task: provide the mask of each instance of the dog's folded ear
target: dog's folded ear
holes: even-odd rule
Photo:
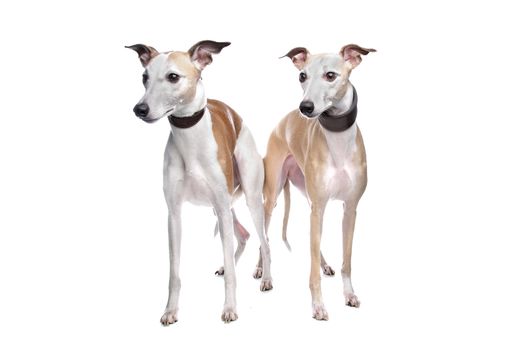
[[[212,54],[216,54],[220,53],[223,48],[228,46],[232,43],[228,42],[217,42],[209,40],[205,40],[197,43],[191,47],[188,51],[191,59],[198,68],[202,70],[213,61]]]
[[[303,68],[306,61],[309,55],[309,53],[307,49],[303,47],[296,47],[280,58],[287,57],[291,59],[293,64],[300,70]]]
[[[155,48],[141,44],[134,44],[136,45],[126,46],[125,47],[133,50],[137,53],[142,64],[145,68],[147,66],[151,59],[158,55],[158,51]]]
[[[349,44],[341,48],[340,54],[346,62],[351,63],[352,69],[356,67],[360,64],[362,60],[361,55],[366,55],[371,52],[376,52],[376,50],[371,48],[363,48],[357,45],[353,44]]]

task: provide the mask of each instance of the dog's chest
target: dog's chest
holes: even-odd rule
[[[355,179],[355,175],[352,170],[348,165],[342,167],[336,166],[329,164],[326,169],[324,180],[326,185],[326,189],[330,199],[344,200],[348,199],[351,195],[353,191],[354,185],[356,183]]]
[[[343,201],[349,199],[356,191],[356,187],[359,182],[358,176],[360,172],[355,162],[356,145],[355,140],[355,128],[351,128],[348,132],[338,133],[330,133],[326,139],[328,151],[326,162],[326,170],[324,180],[329,198]]]
[[[212,188],[213,184],[209,180],[203,173],[202,171],[194,169],[196,170],[190,170],[186,172],[184,182],[184,199],[189,202],[195,205],[206,206],[212,206],[213,204],[212,200],[213,196]]]
[[[215,153],[214,158],[208,158],[208,161],[204,162],[199,162],[197,161],[186,163],[184,174],[184,200],[196,205],[209,206],[213,206],[214,197],[217,192],[226,193],[227,191],[226,186],[220,165],[217,160]]]
[[[218,191],[227,192],[225,179],[217,155],[217,146],[210,128],[203,127],[192,130],[188,129],[174,135],[174,140],[175,146],[172,152],[177,152],[184,163],[178,165],[184,184],[184,190],[183,194],[184,200],[197,205],[212,206],[215,195]]]

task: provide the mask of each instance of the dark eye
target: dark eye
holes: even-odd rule
[[[168,75],[167,73],[166,79],[171,83],[177,83],[179,81],[180,77],[178,74],[173,73],[169,73]]]
[[[302,71],[299,75],[299,80],[302,84],[307,78],[307,75],[303,72]]]
[[[326,80],[330,82],[334,81],[337,76],[337,74],[333,72],[327,72],[325,75]]]
[[[147,73],[144,73],[142,76],[142,81],[145,86],[147,82],[149,78],[149,77]]]

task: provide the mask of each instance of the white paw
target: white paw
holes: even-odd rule
[[[178,321],[177,314],[177,310],[169,310],[171,311],[166,311],[163,316],[162,316],[160,321],[162,325],[167,326],[174,323]]]
[[[349,293],[345,295],[345,303],[347,306],[359,308],[360,304],[360,302],[355,294],[351,293]]]
[[[272,281],[271,279],[269,280],[263,280],[261,281],[260,290],[263,291],[268,291],[272,289],[273,289]]]
[[[260,279],[262,276],[262,271],[263,273],[262,267],[256,267],[256,268],[253,274],[253,278],[256,279]]]
[[[234,309],[230,308],[225,308],[222,314],[221,319],[226,323],[232,322],[236,320],[237,320],[238,317],[236,312]]]
[[[215,275],[219,276],[223,276],[224,274],[224,267],[220,267],[215,273]]]
[[[328,320],[328,314],[323,304],[321,303],[314,303],[313,306],[313,318],[317,320]]]
[[[327,276],[333,276],[335,275],[335,271],[328,265],[324,265],[326,266],[323,266],[322,271],[323,269],[323,274]]]

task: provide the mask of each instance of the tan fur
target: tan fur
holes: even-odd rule
[[[328,148],[325,136],[319,123],[314,118],[310,119],[304,118],[298,110],[294,110],[281,120],[270,136],[267,148],[267,155],[264,160],[266,177],[265,182],[265,197],[267,200],[276,199],[278,189],[277,178],[280,174],[280,170],[284,161],[288,155],[292,154],[305,176],[307,192],[311,200],[316,197],[318,190],[316,187],[309,188],[309,184],[314,185],[307,179],[314,179],[323,174],[326,169],[326,162],[328,155]],[[358,127],[356,144],[357,146],[356,152],[353,158],[353,164],[356,168],[366,167],[366,155],[363,141],[361,133]],[[366,182],[360,185],[366,186]],[[268,203],[273,205],[276,203]]]
[[[274,130],[269,138],[266,157],[264,158],[265,174],[264,192],[265,224],[267,230],[276,201],[283,184],[278,182],[285,180],[280,178],[283,164],[288,155],[292,154],[305,177],[305,188],[311,204],[310,224],[311,250],[310,288],[314,300],[321,300],[320,267],[328,267],[321,253],[320,246],[323,217],[328,198],[326,193],[324,177],[328,167],[329,152],[326,138],[321,126],[316,119],[309,119],[302,117],[299,111],[295,110],[287,115]],[[342,229],[351,233],[343,242],[344,258],[342,273],[349,275],[352,244],[353,229],[355,221],[355,205],[365,190],[366,184],[366,157],[361,132],[357,129],[356,147],[351,166],[360,174],[357,178],[357,197],[350,200],[345,205],[345,212]]]
[[[192,62],[190,56],[187,52],[180,52],[177,51],[169,53],[168,60],[173,61],[177,66],[177,67],[183,71],[187,78],[189,83],[187,87],[186,91],[181,94],[182,102],[186,103],[194,99],[196,91],[195,87],[197,83],[200,78],[201,72]]]
[[[232,109],[221,101],[208,99],[207,107],[211,114],[212,126],[212,131],[218,147],[218,152],[217,156],[226,179],[229,193],[233,194],[234,190],[234,152],[238,136],[242,127],[242,120],[238,114]]]

